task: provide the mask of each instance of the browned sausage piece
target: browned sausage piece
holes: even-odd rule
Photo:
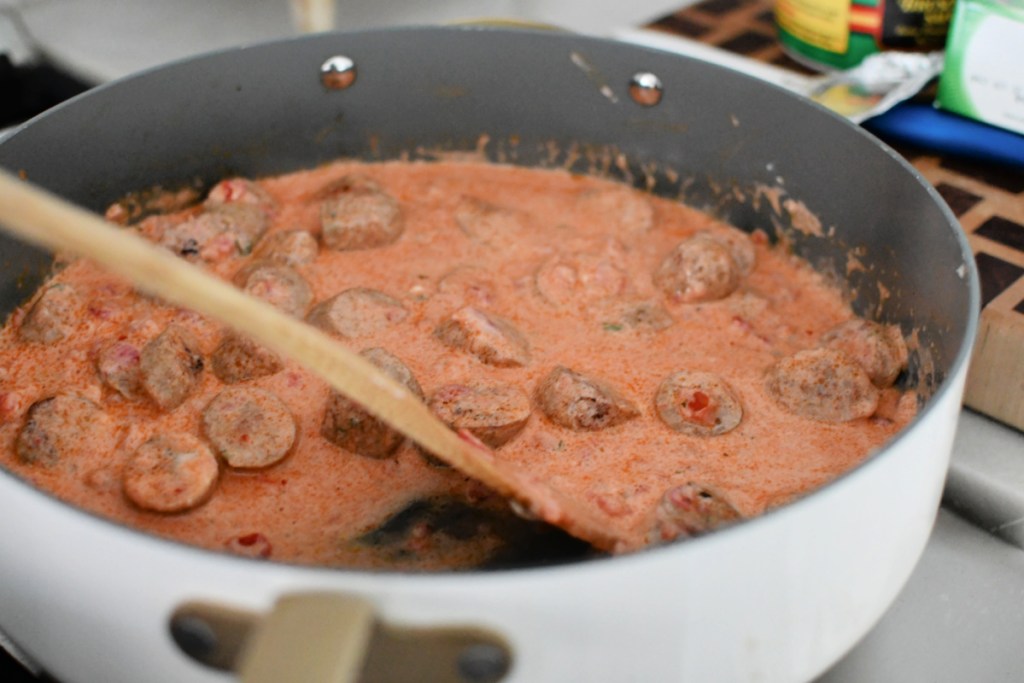
[[[681,303],[697,303],[719,300],[729,295],[739,286],[740,272],[729,248],[707,236],[698,234],[680,243],[663,261],[653,275],[654,283],[670,298]]]
[[[172,323],[159,335],[144,346],[140,356],[140,382],[143,390],[161,409],[170,410],[182,403],[197,383],[204,364],[199,348],[198,342],[190,331],[178,325]]]
[[[481,362],[499,367],[518,367],[526,365],[529,361],[530,355],[528,342],[521,332],[510,322],[496,315],[484,312],[471,306],[467,306],[457,310],[436,328],[435,334],[445,345],[475,355]]]
[[[538,406],[556,424],[574,430],[596,431],[617,425],[638,416],[640,412],[634,403],[620,394],[617,390],[602,380],[586,376],[562,366],[556,366],[539,384],[536,393]]]
[[[884,325],[859,318],[855,318],[838,325],[823,335],[821,345],[841,351],[860,364],[875,385],[881,388],[891,386],[908,363],[908,351],[900,329],[897,325]]]
[[[396,199],[384,191],[376,190],[370,186],[354,188],[324,200],[321,205],[322,241],[327,248],[343,251],[382,247],[398,240],[404,229],[400,208]]]
[[[324,417],[321,426],[321,434],[327,440],[342,449],[368,457],[385,458],[393,454],[404,440],[404,436],[374,416],[339,392],[332,391],[328,399]],[[383,371],[418,397],[423,398],[422,389],[411,371],[401,360],[382,348],[376,347],[363,350],[360,355]]]
[[[663,380],[656,393],[655,406],[662,421],[673,430],[695,436],[712,436],[727,433],[739,425],[743,414],[742,406],[732,387],[723,379],[712,373],[681,371],[670,375]]]
[[[610,332],[625,330],[642,330],[654,332],[663,330],[671,326],[674,322],[671,316],[665,308],[656,302],[637,300],[627,300],[629,301],[613,302],[603,310],[601,316],[602,326],[605,331]]]
[[[275,374],[283,368],[283,363],[280,357],[274,352],[246,336],[228,331],[211,356],[212,371],[221,381],[232,384]]]
[[[18,330],[19,338],[24,341],[49,344],[62,340],[70,334],[82,310],[82,304],[76,291],[71,285],[58,283],[44,288],[39,296],[26,313]]]
[[[880,393],[863,369],[844,353],[833,349],[817,348],[802,351],[779,361],[769,368],[765,377],[766,388],[775,401],[791,413],[827,422],[843,422],[870,416],[876,411]]]
[[[525,392],[512,384],[493,384],[469,386],[458,384],[450,384],[441,387],[431,397],[428,405],[442,421],[455,430],[466,429],[491,448],[498,448],[516,436],[526,425],[531,413],[530,401]]]
[[[253,181],[248,179],[236,177],[226,179],[216,184],[209,192],[203,205],[211,208],[227,204],[238,203],[256,205],[266,211],[272,209],[274,205],[274,201],[266,191]]]
[[[756,250],[753,242],[748,233],[734,227],[722,224],[713,229],[702,231],[697,234],[722,244],[729,250],[737,266],[740,276],[745,277],[753,271],[756,265]]]
[[[162,216],[153,216],[146,219],[142,224],[143,235],[176,255],[191,261],[200,260],[200,253],[218,236],[220,227],[217,220],[210,218],[208,212],[204,213],[181,220]]]
[[[649,197],[642,192],[629,187],[624,186],[605,189],[589,190],[579,196],[579,205],[586,215],[597,215],[602,219],[612,218],[618,226],[618,234],[642,233],[654,226],[654,209]]]
[[[278,265],[291,266],[303,265],[313,262],[318,255],[319,247],[316,237],[310,232],[303,230],[285,230],[271,233],[265,236],[257,245],[253,253],[253,258]]]
[[[654,521],[648,537],[649,543],[656,545],[703,534],[723,526],[739,521],[742,517],[724,495],[705,485],[691,482],[670,489],[665,492],[656,507],[654,513]]]
[[[254,204],[244,203],[231,203],[213,208],[205,214],[205,219],[214,223],[217,234],[221,237],[221,243],[232,242],[235,249],[229,252],[245,255],[250,253],[256,243],[265,232],[268,226],[267,214],[259,207]]]
[[[293,416],[286,405],[273,393],[254,387],[229,387],[220,392],[206,407],[201,416],[204,434],[227,464],[235,468],[263,468],[284,459],[296,439],[296,424]]]
[[[535,278],[537,292],[548,302],[559,307],[604,300],[621,294],[628,284],[628,276],[612,254],[575,253],[553,257],[544,262],[537,271]]]
[[[164,215],[185,210],[195,205],[200,198],[200,192],[195,187],[183,187],[173,191],[154,188],[154,190],[130,193],[117,200],[107,208],[103,217],[108,221],[119,225],[126,226],[155,214]]]
[[[327,332],[348,339],[373,334],[407,319],[408,312],[400,301],[377,290],[367,288],[355,287],[344,291],[314,306],[306,319],[309,323]]]
[[[463,233],[472,239],[488,244],[496,244],[513,239],[524,229],[524,219],[520,213],[512,209],[499,206],[473,197],[465,196],[460,199],[454,211],[455,222]]]
[[[168,223],[157,220],[147,223],[148,230],[155,231],[158,243],[186,259],[213,262],[232,256],[249,253],[255,243],[267,228],[267,216],[256,204],[234,203],[217,205],[198,215],[179,222]]]
[[[499,301],[499,289],[495,284],[492,274],[484,268],[473,266],[459,266],[443,276],[439,281],[437,287],[438,293],[455,302],[457,306],[472,305],[485,307],[493,305]]]
[[[123,472],[122,487],[127,498],[139,508],[162,513],[182,512],[197,507],[208,499],[216,484],[219,473],[219,464],[210,449],[198,439],[188,434],[167,434],[155,436],[141,445],[128,459]]]
[[[401,360],[382,347],[373,347],[362,350],[359,354],[372,363],[405,387],[420,399],[424,396],[422,389],[412,372]]]
[[[140,383],[141,377],[140,373],[141,353],[137,347],[127,342],[119,341],[102,348],[97,357],[97,370],[102,382],[126,398],[133,399],[138,397],[141,389]]]
[[[15,452],[22,462],[47,466],[54,466],[64,459],[73,460],[86,452],[104,454],[110,452],[114,447],[116,434],[115,426],[107,414],[94,402],[83,397],[62,394],[35,402],[28,410],[26,422],[16,439]]]
[[[360,174],[347,174],[338,178],[332,179],[310,193],[307,198],[308,200],[319,201],[335,197],[343,193],[365,193],[382,192],[383,190],[379,184],[371,178]]]
[[[312,290],[308,282],[295,270],[287,266],[264,262],[253,262],[236,273],[234,281],[243,291],[272,305],[282,311],[291,315],[300,316],[305,314],[313,300]]]

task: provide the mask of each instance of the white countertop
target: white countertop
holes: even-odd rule
[[[899,681],[903,683],[980,683],[1024,680],[1024,647],[1019,643],[1024,632],[1024,551],[989,532],[999,532],[1019,544],[1024,536],[1024,434],[967,410],[961,412],[943,506],[923,557],[893,606],[862,642],[821,679],[822,683],[861,683],[867,681]],[[954,508],[976,519],[979,511],[990,516],[981,527],[955,514]],[[1002,493],[990,501],[988,484]]]
[[[943,508],[921,562],[893,607],[866,639],[820,680],[831,683],[872,681],[943,682],[1024,680],[1024,648],[1018,643],[1024,632],[1024,522],[1024,435],[969,411],[962,412]],[[0,0],[0,12],[16,12],[24,24],[19,28],[39,52],[88,81],[101,82],[184,56],[295,34],[287,3],[238,0]],[[417,2],[413,0],[365,2],[338,0],[336,7],[337,27],[348,29],[404,24],[421,24],[494,17],[551,23],[580,32],[607,35],[622,27],[639,25],[685,4],[685,0],[638,0],[598,4],[581,0],[554,3],[535,0]],[[0,29],[0,51],[6,46]]]
[[[295,35],[288,0],[251,1],[237,0],[0,0],[18,8],[29,33],[50,60],[90,81],[100,83],[145,68],[195,54]],[[439,0],[430,3],[417,0],[335,0],[335,27],[340,30],[355,30],[387,26],[436,24],[497,18],[549,24],[577,32],[604,35],[619,27],[641,24],[687,4],[685,0],[636,0],[598,3],[591,0]]]

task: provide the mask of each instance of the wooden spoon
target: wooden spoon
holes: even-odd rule
[[[148,293],[214,318],[302,365],[339,391],[366,407],[373,414],[456,469],[477,480],[518,504],[525,513],[562,529],[604,551],[621,552],[637,544],[611,530],[594,511],[506,461],[495,458],[495,453],[467,432],[454,433],[429,410],[424,403],[384,373],[319,330],[285,314],[128,231],[114,227],[97,216],[0,169],[0,222],[6,230],[37,245],[90,258]]]

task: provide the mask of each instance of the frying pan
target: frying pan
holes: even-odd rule
[[[72,508],[0,471],[0,630],[62,681],[224,681],[222,667],[239,666],[251,680],[310,680],[319,672],[361,671],[363,680],[563,681],[808,680],[827,668],[871,628],[902,587],[929,537],[942,488],[978,313],[978,283],[966,240],[934,190],[898,155],[856,127],[810,103],[736,73],[678,56],[582,36],[461,26],[328,34],[227,51],[152,70],[94,90],[27,123],[0,144],[0,165],[97,212],[130,189],[284,172],[336,159],[431,158],[470,153],[506,163],[564,168],[611,177],[692,203],[748,231],[759,228],[843,283],[858,314],[898,324],[914,342],[907,381],[920,391],[921,411],[906,430],[852,471],[812,494],[757,518],[691,541],[619,557],[488,572],[420,574],[321,569],[233,557],[150,537]],[[7,313],[27,297],[48,268],[49,255],[4,238],[0,302]]]

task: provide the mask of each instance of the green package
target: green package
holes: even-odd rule
[[[944,69],[940,79],[937,103],[941,108],[1017,132],[1024,133],[1024,0],[959,0],[956,4],[947,44]]]

